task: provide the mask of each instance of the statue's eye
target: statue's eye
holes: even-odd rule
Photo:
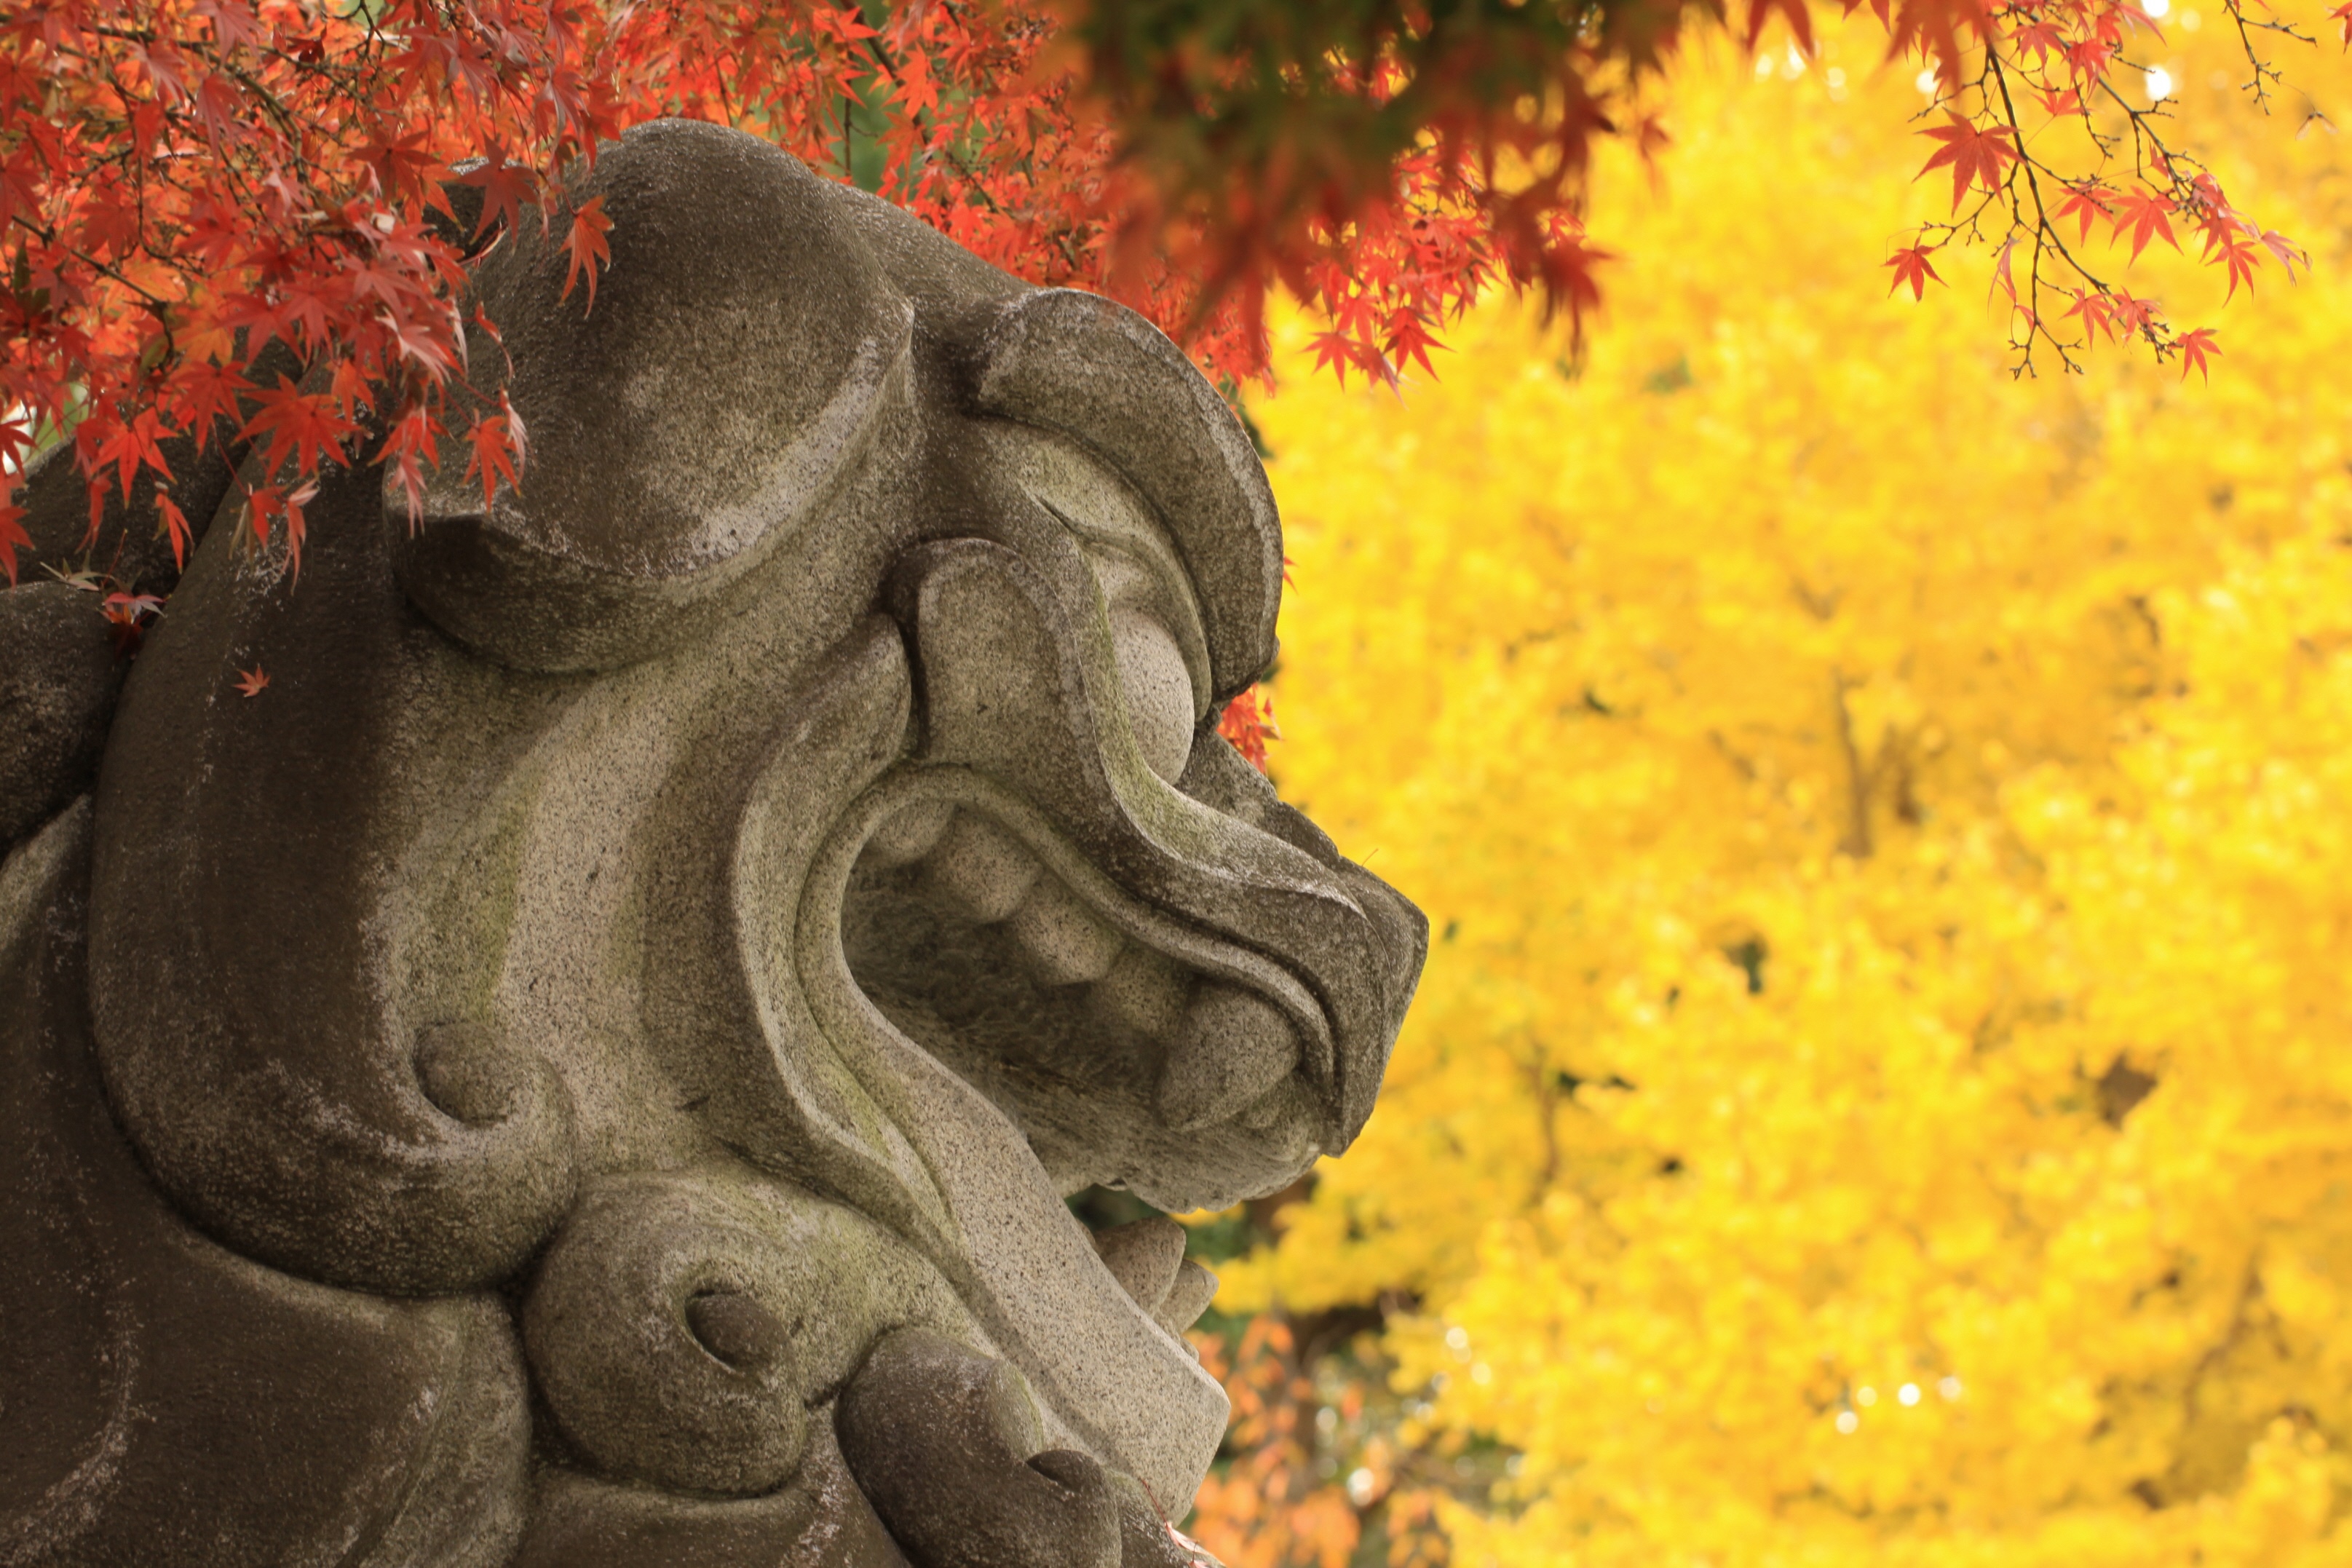
[[[1161,778],[1172,784],[1183,771],[1191,751],[1195,703],[1190,676],[1179,644],[1157,615],[1143,607],[1114,605],[1111,623],[1130,728],[1146,763]]]
[[[1165,614],[1166,587],[1145,563],[1118,550],[1096,549],[1088,552],[1108,614],[1129,725],[1147,765],[1166,781],[1173,784],[1188,763],[1195,724],[1202,710],[1191,668]]]

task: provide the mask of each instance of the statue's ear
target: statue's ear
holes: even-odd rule
[[[461,431],[446,438],[442,466],[426,476],[420,519],[393,467],[385,468],[384,514],[396,576],[409,598],[450,636],[504,663],[541,671],[614,668],[675,647],[735,607],[751,568],[792,536],[855,467],[883,410],[902,395],[913,312],[825,196],[822,182],[789,154],[752,136],[709,124],[665,121],[638,127],[604,152],[572,199],[603,199],[612,255],[590,305],[584,279],[566,292],[565,217],[545,231],[529,214],[478,261],[467,300],[498,331],[470,331],[468,380],[451,401],[496,415],[503,394],[516,414],[526,455],[518,484],[499,483],[487,503],[480,472],[467,473]]]
[[[1279,518],[1262,465],[1239,420],[1185,354],[1141,315],[1107,300],[1073,289],[1034,291],[988,311],[974,336],[973,405],[977,411],[1052,429],[1074,438],[1124,475],[1153,506],[1181,554],[1202,605],[1216,698],[1221,702],[1258,678],[1273,659],[1283,560]]]

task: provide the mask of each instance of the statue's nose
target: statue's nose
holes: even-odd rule
[[[1203,724],[1196,734],[1187,764],[1177,787],[1190,797],[1304,851],[1327,868],[1337,869],[1343,863],[1336,845],[1309,818],[1280,799],[1269,780],[1247,761],[1210,724]]]

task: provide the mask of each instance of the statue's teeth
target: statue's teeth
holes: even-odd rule
[[[1183,1261],[1165,1297],[1152,1314],[1168,1331],[1181,1340],[1214,1299],[1219,1282],[1214,1274],[1190,1259]]]
[[[1041,873],[1039,863],[1017,839],[982,817],[968,812],[958,814],[940,837],[928,861],[932,882],[977,923],[986,924],[1005,919],[1020,907]]]
[[[1038,976],[1050,985],[1080,984],[1099,980],[1110,968],[1124,945],[1121,937],[1097,921],[1085,904],[1055,878],[1041,878],[1011,920],[1010,927]]]
[[[1295,1027],[1282,1012],[1255,993],[1220,982],[1204,980],[1195,990],[1168,1054],[1158,1088],[1158,1108],[1162,1120],[1175,1131],[1192,1131],[1228,1118],[1283,1081],[1299,1063],[1300,1048]]]
[[[877,826],[866,842],[863,857],[883,868],[896,868],[920,859],[937,844],[955,815],[953,805],[944,801],[929,801],[903,807]]]
[[[1108,1270],[1126,1292],[1148,1314],[1157,1314],[1182,1270],[1187,1237],[1181,1226],[1164,1216],[1154,1216],[1093,1233],[1092,1240]]]
[[[1102,979],[1091,989],[1090,1001],[1105,1018],[1120,1027],[1155,1041],[1172,1038],[1182,1018],[1192,976],[1165,957],[1140,946],[1127,945],[1118,952]]]

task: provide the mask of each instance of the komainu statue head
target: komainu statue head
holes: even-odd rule
[[[87,645],[104,626],[69,591],[0,594],[17,736],[0,744],[0,783],[64,806],[16,834],[0,888],[0,1563],[622,1565],[831,1563],[929,1568],[1139,1568],[1186,1560],[1171,1534],[1220,1442],[1227,1406],[1181,1338],[1213,1288],[1166,1219],[1090,1235],[1064,1200],[1106,1184],[1169,1212],[1223,1205],[1287,1184],[1362,1128],[1423,954],[1421,916],[1286,805],[1217,733],[1222,707],[1270,665],[1283,558],[1276,508],[1250,441],[1183,353],[1129,310],[1003,276],[901,213],[736,132],[665,121],[608,147],[584,183],[614,218],[612,264],[586,312],[554,244],[527,222],[476,261],[468,399],[510,405],[529,443],[519,485],[444,468],[417,498],[380,469],[331,469],[313,504],[299,572],[226,523],[212,527],[126,679]],[[59,469],[33,476],[35,506],[80,502]]]

